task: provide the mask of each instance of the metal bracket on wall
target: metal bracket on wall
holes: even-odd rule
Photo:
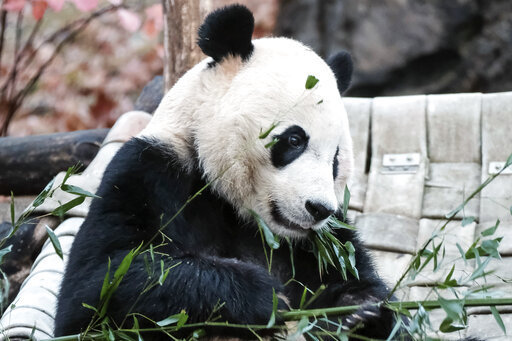
[[[406,153],[402,154],[383,154],[382,167],[380,172],[384,174],[409,174],[416,173],[419,168],[421,157],[419,153]]]
[[[505,166],[506,162],[502,162],[494,161],[489,163],[488,172],[490,175],[495,174],[496,174]],[[501,173],[502,175],[507,174],[512,174],[512,165],[510,165]]]

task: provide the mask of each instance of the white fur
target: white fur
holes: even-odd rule
[[[253,41],[255,47],[252,56],[244,63],[237,57],[227,58],[213,68],[208,68],[209,58],[198,64],[183,76],[165,96],[148,126],[140,135],[159,139],[173,147],[186,167],[191,167],[196,152],[206,176],[216,191],[238,208],[240,216],[249,219],[248,209],[252,209],[262,217],[273,231],[282,236],[301,237],[305,234],[287,228],[274,221],[270,213],[269,200],[277,202],[281,213],[289,220],[301,225],[305,230],[319,228],[324,222],[315,224],[305,208],[305,202],[309,200],[323,202],[336,209],[343,201],[343,190],[352,169],[352,146],[346,112],[337,88],[335,77],[326,63],[309,48],[296,41],[284,38],[266,38]],[[292,124],[301,126],[310,137],[308,148],[297,160],[280,169],[273,167],[270,158],[270,150],[264,146]],[[335,183],[332,174],[333,156],[339,145],[339,174]],[[313,90],[305,90],[305,83],[308,75],[313,75],[320,80]],[[279,124],[265,139],[259,139],[260,132],[268,129],[274,122]]]

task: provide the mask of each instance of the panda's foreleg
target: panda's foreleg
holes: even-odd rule
[[[271,276],[265,268],[254,264],[233,259],[223,258],[206,255],[187,255],[165,260],[165,267],[172,267],[163,285],[157,285],[143,294],[140,284],[147,281],[148,276],[142,256],[136,259],[115,293],[109,306],[109,313],[116,322],[122,321],[127,313],[134,312],[144,315],[155,321],[161,320],[184,309],[189,317],[188,322],[203,322],[209,318],[215,306],[222,306],[213,317],[219,318],[215,321],[227,321],[232,324],[251,324],[266,325],[272,313],[273,288],[278,295],[283,289],[281,283]],[[237,336],[255,338],[249,331],[232,328],[212,328],[207,332],[211,335]],[[278,309],[286,309],[284,301],[280,300]],[[136,305],[132,307],[134,301],[140,295]],[[156,264],[161,261],[155,256]]]

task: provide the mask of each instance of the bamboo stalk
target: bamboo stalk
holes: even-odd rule
[[[350,306],[336,307],[304,310],[293,310],[281,313],[280,316],[284,321],[295,321],[305,317],[332,316],[349,314],[356,311],[362,307],[361,305],[354,305]],[[470,299],[464,300],[464,307],[476,307],[495,306],[512,305],[512,296],[505,298],[488,298]],[[432,309],[441,308],[441,304],[437,301],[430,300],[431,301],[396,301],[386,302],[387,305],[395,308],[412,309],[417,309],[421,306],[428,309]],[[267,325],[250,325],[230,324],[223,322],[204,322],[202,323],[196,323],[185,325],[181,328],[194,328],[209,327],[250,328],[254,330],[265,329]],[[84,340],[93,340],[99,337],[103,337],[102,334],[92,333],[85,336],[78,334],[53,338],[43,341],[61,341]],[[165,330],[169,333],[178,329],[175,325],[170,327],[161,327],[137,329],[121,329],[118,331],[131,333],[140,332],[152,332]],[[457,303],[462,300],[454,299],[452,300],[445,300],[449,303]],[[375,303],[375,305],[379,305],[383,303]],[[278,326],[273,328],[280,328]]]

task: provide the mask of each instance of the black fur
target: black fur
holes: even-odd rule
[[[288,297],[292,307],[298,308],[303,288],[295,282],[282,286],[292,276],[289,249],[284,246],[274,252],[272,274],[268,273],[260,239],[255,224],[241,222],[237,219],[234,208],[208,188],[188,205],[163,231],[173,241],[155,250],[156,276],[158,276],[160,259],[168,266],[179,263],[172,269],[163,285],[157,285],[140,297],[132,310],[158,321],[185,309],[191,323],[205,320],[217,303],[226,303],[220,311],[221,320],[235,323],[266,324],[272,312],[272,288]],[[92,311],[83,307],[82,302],[96,307],[109,259],[112,263],[111,269],[115,269],[129,250],[147,241],[158,232],[159,227],[170,219],[190,196],[205,185],[200,169],[187,172],[178,165],[176,156],[169,148],[156,142],[134,138],[125,144],[109,165],[97,193],[101,198],[94,199],[88,215],[73,244],[59,297],[56,317],[55,336],[74,334],[84,330],[91,319]],[[356,249],[356,257],[360,280],[350,278],[345,282],[334,269],[320,279],[317,269],[317,260],[309,250],[309,244],[294,246],[296,280],[315,290],[323,283],[328,287],[311,307],[324,307],[357,304],[384,299],[387,289],[376,273],[368,255],[353,231],[340,229],[335,232],[341,241],[351,240]],[[119,325],[134,303],[148,277],[144,263],[144,254],[140,254],[133,262],[128,272],[113,296],[107,314]],[[358,312],[364,319],[365,328],[357,332],[370,337],[386,337],[395,324],[392,313],[382,308],[372,308],[375,315]],[[208,329],[208,335],[236,336],[246,338],[255,338],[252,334],[240,330],[224,329]],[[167,335],[144,335],[145,340],[165,340]],[[150,324],[139,318],[142,327]],[[286,305],[280,301],[279,308],[284,310]],[[157,245],[162,240],[159,236],[153,244]]]
[[[254,19],[252,14],[245,6],[239,5],[231,5],[216,10],[209,14],[199,29],[198,34],[198,45],[205,54],[213,58],[215,62],[219,62],[228,55],[239,56],[244,60],[248,59],[253,52],[252,36],[254,29]]]
[[[341,51],[332,56],[327,59],[327,63],[331,68],[336,77],[338,89],[340,93],[343,93],[349,88],[353,71],[353,63],[351,57],[349,53],[345,51]]]
[[[288,128],[280,134],[273,137],[278,141],[271,147],[271,160],[274,167],[281,168],[289,164],[298,158],[307,148],[309,137],[306,133],[300,126],[295,125]],[[298,144],[294,144],[289,140],[292,138],[299,142]]]
[[[339,151],[339,147],[337,147],[336,152],[333,159],[333,178],[336,179],[338,175],[338,171],[339,163],[338,159]]]

